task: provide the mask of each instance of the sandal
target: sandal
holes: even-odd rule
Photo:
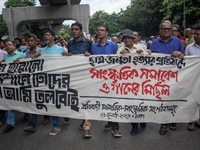
[[[169,125],[169,129],[172,130],[176,130],[176,123],[172,123]]]
[[[160,135],[165,135],[167,131],[167,126],[161,126],[159,132]]]
[[[51,130],[49,134],[52,135],[56,135],[60,130],[60,128],[53,128],[55,129]]]
[[[114,130],[112,129],[111,131],[114,137],[121,137],[121,132],[120,134],[119,130]]]

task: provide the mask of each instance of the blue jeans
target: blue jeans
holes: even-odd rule
[[[54,128],[59,128],[60,126],[60,124],[59,117],[53,116],[51,116],[53,125],[54,125]]]
[[[0,122],[4,122],[6,118],[5,115],[5,110],[0,110]]]
[[[13,110],[8,110],[7,120],[7,124],[12,126],[15,127],[15,111]]]

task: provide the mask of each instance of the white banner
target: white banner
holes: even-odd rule
[[[99,55],[87,57],[82,55],[72,56],[48,55],[43,55],[34,60],[28,59],[20,60],[20,63],[2,63],[0,66],[0,109],[9,110],[15,110],[23,112],[49,115],[82,119],[99,120],[121,122],[155,122],[159,123],[178,122],[189,122],[197,120],[199,116],[200,78],[200,57],[188,57],[183,60],[171,57],[165,54],[154,54],[150,55],[146,54],[142,55],[136,54],[127,54],[123,55]]]

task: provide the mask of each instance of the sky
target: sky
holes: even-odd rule
[[[90,15],[94,14],[96,11],[103,10],[106,12],[111,14],[112,12],[116,12],[116,13],[120,12],[121,8],[122,8],[124,11],[129,4],[130,4],[130,0],[81,0],[81,3],[79,4],[89,4],[90,6]],[[0,10],[2,14],[2,8],[5,8],[4,4],[6,0],[0,0]],[[64,24],[71,24],[76,21],[65,21]],[[40,6],[40,4],[39,0],[36,0],[37,3],[35,4],[38,6]]]

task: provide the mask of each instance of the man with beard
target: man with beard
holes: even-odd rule
[[[19,49],[19,51],[23,52],[27,50],[27,46],[22,46],[21,44],[21,40],[22,39],[18,38],[13,39],[15,40],[15,43],[16,49]]]
[[[5,42],[6,41],[2,40],[0,42],[0,50],[4,50],[5,52]]]

